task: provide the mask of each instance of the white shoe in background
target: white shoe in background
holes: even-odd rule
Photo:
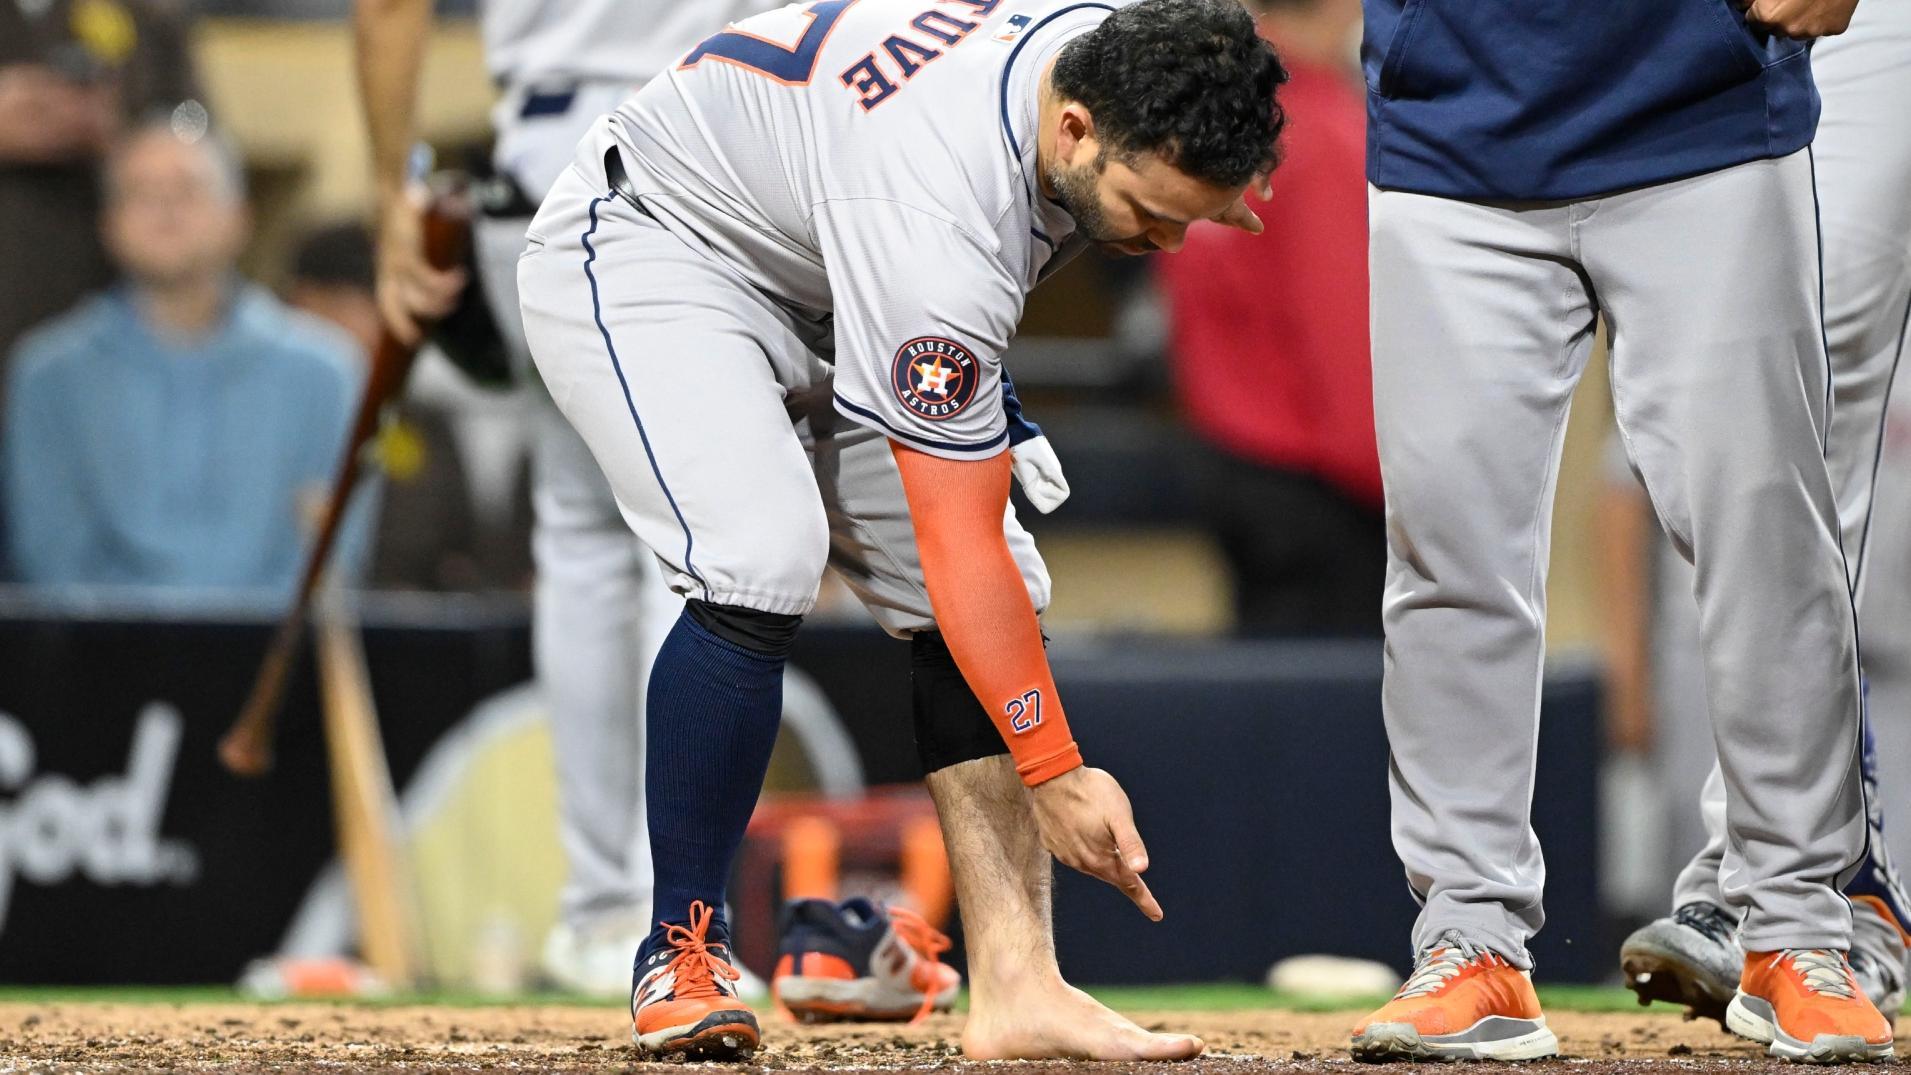
[[[560,923],[547,934],[541,955],[540,968],[546,984],[561,991],[596,998],[627,998],[630,992],[634,959],[646,933],[635,929],[609,929],[580,932]]]

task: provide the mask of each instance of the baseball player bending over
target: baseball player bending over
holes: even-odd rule
[[[1825,460],[1829,392],[1811,142],[1819,111],[1808,38],[1843,30],[1855,0],[1692,0],[1474,2],[1368,0],[1370,244],[1376,420],[1389,523],[1384,710],[1390,740],[1394,843],[1423,909],[1413,935],[1417,967],[1397,997],[1354,1029],[1353,1049],[1361,1058],[1535,1058],[1557,1051],[1529,980],[1528,940],[1542,925],[1543,856],[1529,822],[1542,668],[1549,523],[1568,406],[1601,316],[1610,329],[1614,409],[1630,459],[1677,550],[1694,564],[1708,697],[1726,795],[1719,896],[1739,919],[1742,948],[1726,1024],[1782,1057],[1838,1062],[1891,1056],[1891,1027],[1858,987],[1847,961],[1853,913],[1840,888],[1865,859],[1867,833],[1854,618],[1833,484]]]
[[[593,129],[533,220],[518,277],[530,349],[555,401],[605,471],[624,516],[688,604],[657,655],[649,689],[646,766],[658,929],[640,949],[631,1006],[640,1048],[718,1058],[746,1055],[759,1041],[755,1016],[734,997],[723,892],[776,735],[783,664],[827,565],[836,569],[888,631],[914,639],[918,741],[949,847],[971,956],[973,1009],[961,1043],[973,1057],[1178,1058],[1201,1051],[1198,1038],[1148,1033],[1064,984],[1055,965],[1048,915],[1048,854],[1119,887],[1152,919],[1162,912],[1140,876],[1149,863],[1124,794],[1110,775],[1083,765],[1049,671],[1037,614],[1049,599],[1046,570],[1009,506],[1010,460],[1000,361],[1030,289],[1089,242],[1124,253],[1175,249],[1197,219],[1259,230],[1243,192],[1270,168],[1282,118],[1273,95],[1285,72],[1234,0],[1036,0],[817,0],[752,17],[710,37]]]

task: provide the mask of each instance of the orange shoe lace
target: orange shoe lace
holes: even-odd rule
[[[709,926],[714,917],[714,911],[702,901],[693,901],[690,910],[690,923],[688,927],[666,922],[659,922],[664,926],[666,943],[677,952],[668,965],[674,981],[673,992],[677,998],[710,998],[724,995],[717,985],[716,978],[737,981],[741,974],[729,963],[710,949],[707,937]]]
[[[932,969],[942,966],[939,956],[953,947],[950,937],[931,926],[919,913],[904,907],[892,906],[887,908],[892,927],[900,939],[921,958],[927,960]],[[925,990],[923,1003],[911,1021],[912,1025],[923,1021],[932,1013],[936,999],[936,992],[932,989]]]

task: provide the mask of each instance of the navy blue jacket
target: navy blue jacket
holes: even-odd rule
[[[1783,156],[1810,144],[1820,110],[1805,42],[1755,32],[1730,0],[1366,0],[1363,63],[1369,91],[1368,178],[1377,187],[1473,199],[1575,199],[1693,175],[1748,161]]]

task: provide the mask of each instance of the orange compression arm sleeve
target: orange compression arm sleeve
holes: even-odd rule
[[[1003,526],[1011,477],[1011,456],[1007,451],[984,461],[952,461],[929,455],[892,441],[915,531],[927,590],[938,625],[962,675],[1002,734],[1024,782],[1031,787],[1083,765],[1057,695],[1036,616],[1022,576],[1008,546]]]

